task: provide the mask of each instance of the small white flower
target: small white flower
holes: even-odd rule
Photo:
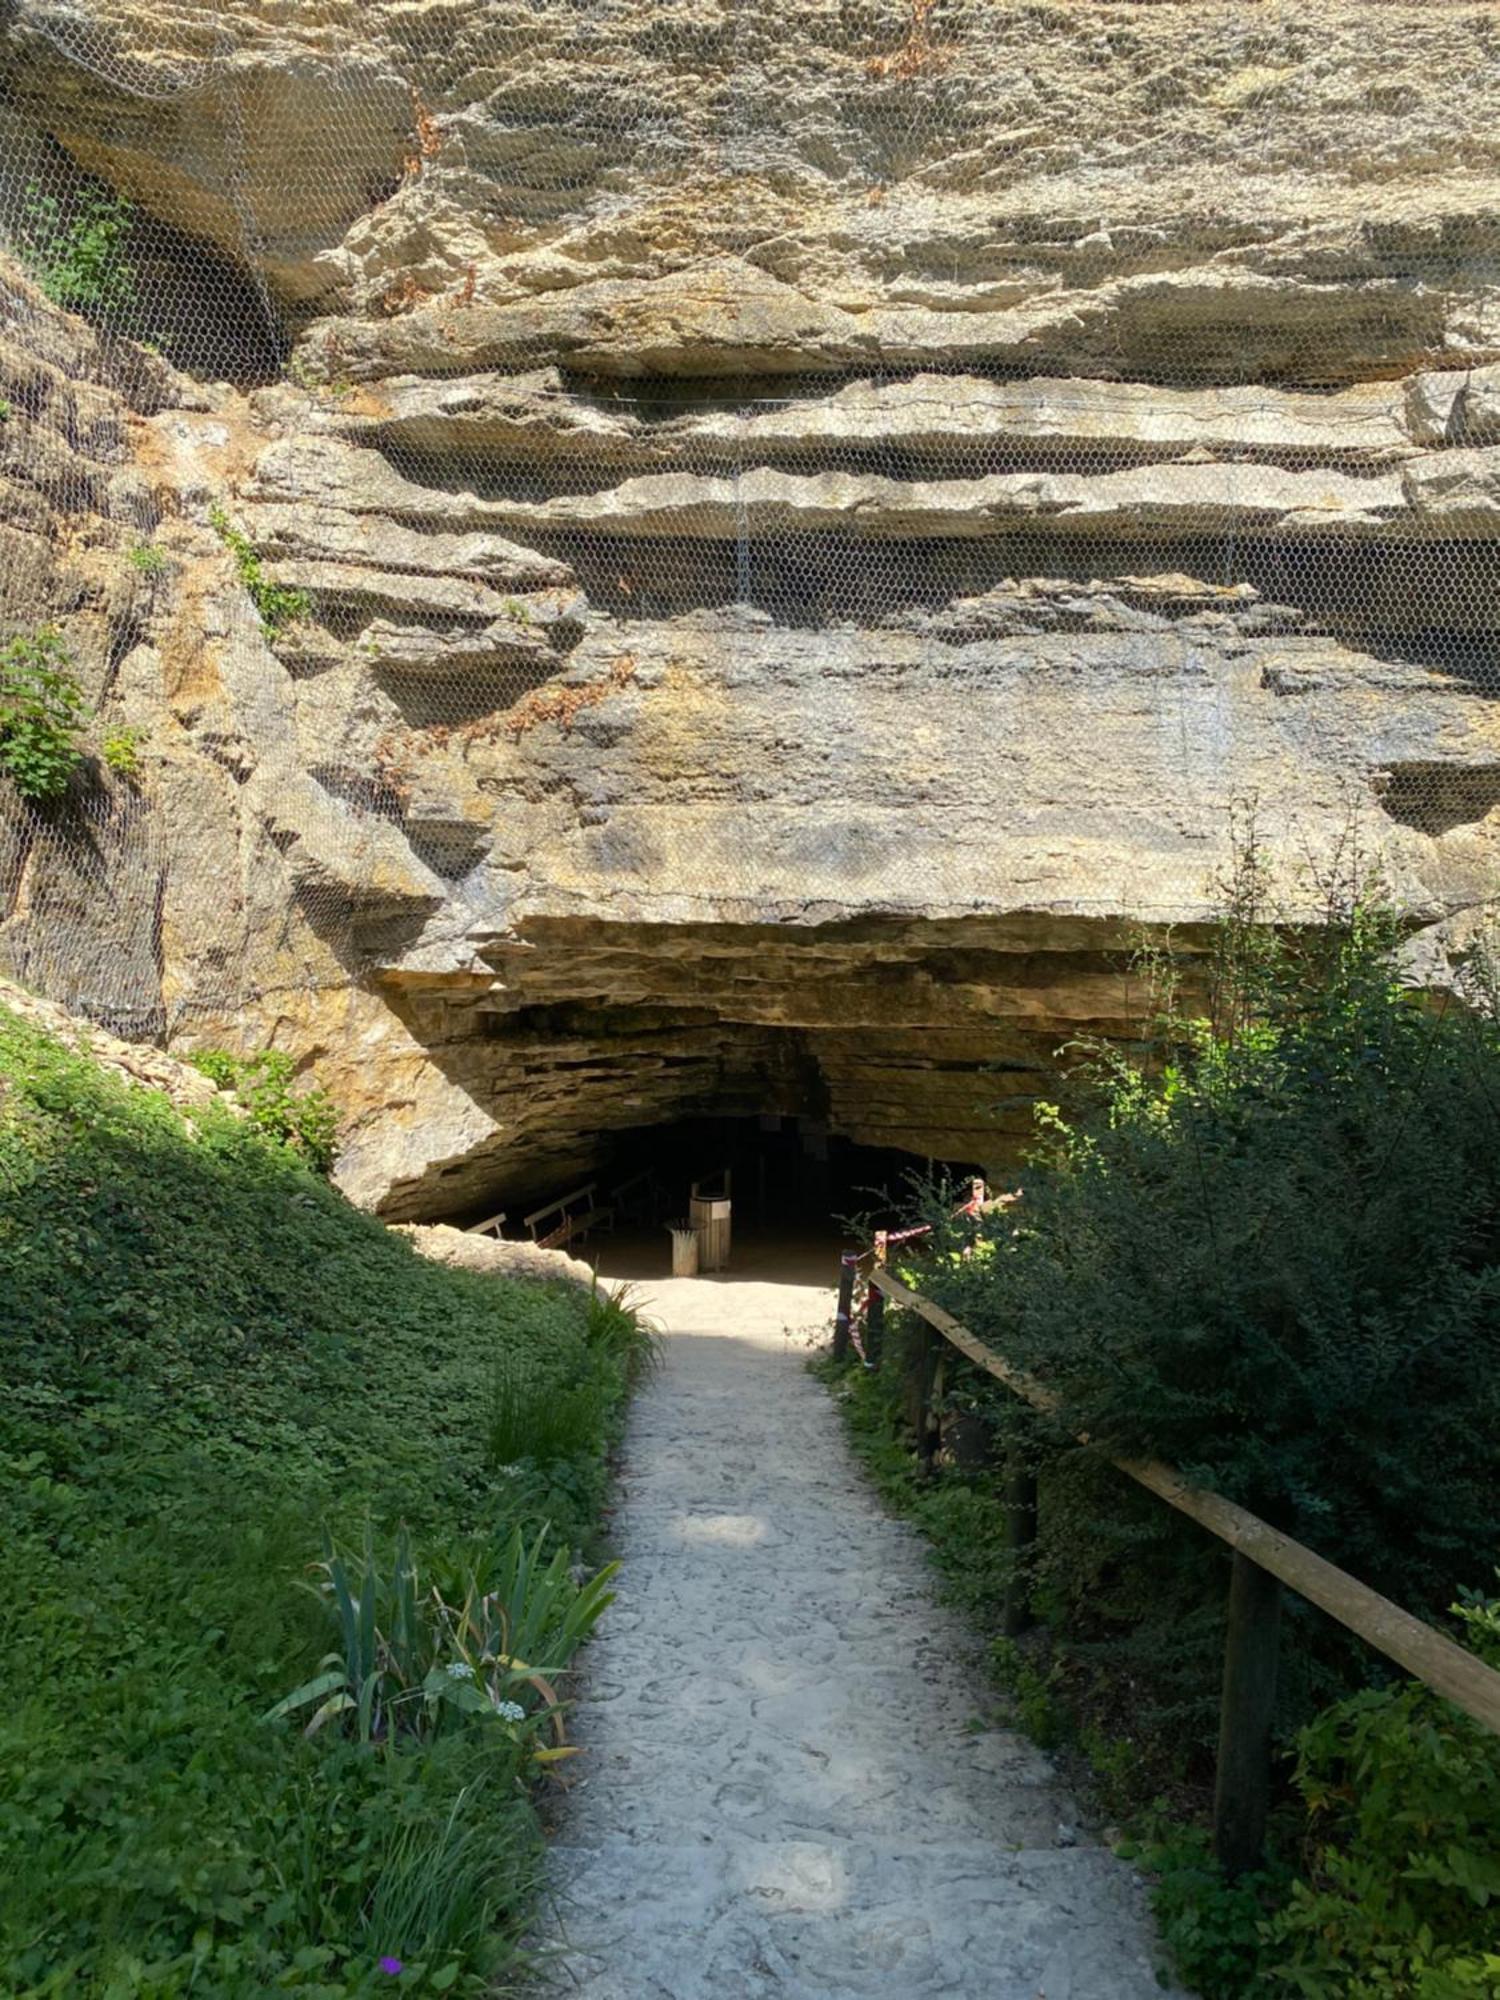
[[[521,1705],[509,1700],[502,1700],[492,1697],[495,1713],[501,1719],[512,1722],[524,1720],[525,1712]]]
[[[454,1661],[447,1664],[446,1671],[449,1677],[456,1681],[469,1681],[475,1679],[475,1669],[465,1661]]]

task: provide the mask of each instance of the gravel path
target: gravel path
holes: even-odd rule
[[[552,1976],[560,1990],[600,2000],[856,2000],[972,1996],[977,2000],[1159,2000],[1152,1933],[1134,1873],[1077,1829],[1075,1810],[1041,1754],[1022,1737],[979,1721],[988,1703],[971,1640],[935,1599],[920,1541],[882,1511],[847,1449],[831,1399],[805,1372],[805,1330],[828,1317],[831,1295],[808,1286],[702,1279],[653,1285],[653,1310],[668,1328],[663,1366],[635,1401],[614,1529],[623,1564],[618,1598],[592,1647],[575,1730],[586,1749],[552,1857],[556,1937],[569,1953]]]

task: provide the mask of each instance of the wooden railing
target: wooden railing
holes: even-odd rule
[[[523,1216],[523,1222],[537,1246],[551,1248],[561,1247],[577,1236],[587,1234],[596,1229],[612,1227],[613,1209],[597,1203],[597,1183],[589,1183]]]
[[[1483,1726],[1500,1735],[1500,1675],[1455,1641],[1224,1496],[1189,1484],[1171,1467],[1158,1461],[1114,1458],[1117,1469],[1218,1538],[1233,1551],[1214,1796],[1214,1842],[1217,1858],[1234,1875],[1256,1866],[1262,1856],[1270,1791],[1271,1745],[1282,1586],[1288,1586]],[[864,1352],[867,1367],[881,1365],[886,1301],[917,1315],[924,1330],[918,1370],[918,1441],[923,1462],[930,1466],[937,1447],[937,1335],[1033,1407],[1053,1415],[1060,1400],[1047,1386],[1005,1360],[941,1307],[913,1290],[885,1268],[878,1253],[869,1263]],[[1016,1461],[1004,1473],[1013,1548],[1019,1555],[1036,1534],[1036,1478]],[[841,1265],[835,1355],[848,1355],[855,1268],[867,1259],[846,1256]],[[1005,1608],[1006,1631],[1014,1635],[1027,1622],[1019,1563]]]
[[[607,1195],[607,1203],[618,1222],[632,1224],[648,1224],[655,1223],[664,1204],[664,1192],[655,1169],[648,1167],[609,1189]]]
[[[728,1200],[732,1195],[732,1169],[727,1165],[693,1180],[690,1187],[690,1200]]]
[[[503,1226],[507,1218],[506,1212],[500,1211],[466,1226],[467,1233],[490,1235],[498,1239],[503,1235]]]

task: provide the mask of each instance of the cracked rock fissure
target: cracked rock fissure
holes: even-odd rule
[[[662,1365],[637,1398],[626,1441],[615,1525],[619,1594],[588,1651],[574,1726],[584,1751],[552,1856],[551,1942],[569,1954],[556,1968],[558,1988],[596,2000],[847,2000],[980,2000],[1143,2000],[1161,1993],[1140,1881],[1084,1824],[1040,1750],[991,1719],[975,1641],[935,1598],[929,1568],[914,1532],[879,1512],[846,1447],[835,1406],[805,1371],[806,1331],[827,1318],[831,1296],[816,1286],[684,1278],[654,1286],[651,1309],[667,1325]]]

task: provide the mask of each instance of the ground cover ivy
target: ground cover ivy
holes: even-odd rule
[[[509,1967],[535,1891],[539,1837],[530,1786],[553,1721],[525,1682],[470,1728],[456,1703],[440,1729],[358,1732],[337,1717],[308,1738],[303,1714],[272,1713],[327,1660],[333,1628],[318,1566],[335,1546],[392,1567],[401,1551],[450,1606],[465,1606],[466,1579],[515,1577],[517,1531],[537,1558],[564,1622],[576,1585],[550,1554],[591,1543],[603,1488],[603,1452],[632,1368],[607,1339],[608,1305],[575,1289],[508,1284],[433,1264],[346,1203],[281,1141],[219,1107],[184,1117],[160,1094],[133,1088],[0,1009],[0,1273],[7,1393],[0,1403],[0,1535],[7,1553],[0,1647],[13,1697],[0,1717],[1,1990],[22,2000],[173,1996],[487,1991]],[[540,1401],[590,1385],[598,1422],[561,1457],[524,1456],[501,1474],[492,1463],[488,1413],[499,1358],[518,1356]],[[480,1611],[459,1632],[479,1688],[487,1686]]]

